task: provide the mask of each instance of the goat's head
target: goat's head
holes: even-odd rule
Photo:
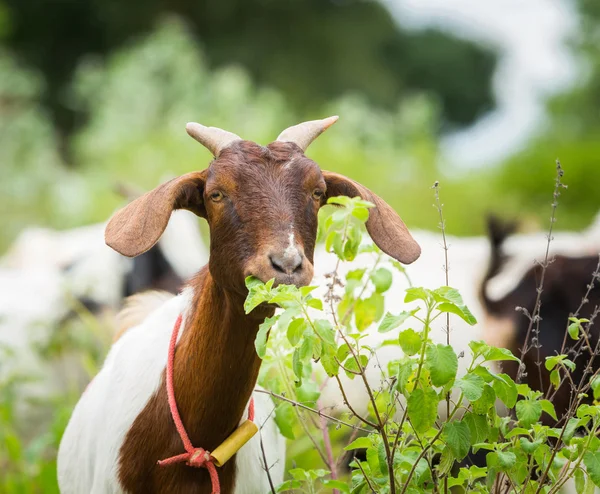
[[[305,285],[311,281],[313,273],[313,257],[317,228],[317,213],[328,197],[343,195],[354,197],[359,196],[374,203],[376,207],[370,210],[367,228],[374,241],[382,250],[403,263],[411,263],[419,257],[420,249],[403,222],[388,204],[361,185],[341,175],[320,170],[317,164],[304,155],[306,148],[321,133],[336,121],[337,117],[302,123],[283,131],[276,141],[263,147],[225,131],[192,123],[187,126],[188,133],[211,151],[215,158],[205,171],[190,173],[170,181],[147,193],[116,213],[107,226],[106,243],[125,256],[136,256],[150,249],[158,240],[165,228],[173,209],[187,209],[206,219],[210,227],[211,241],[209,268],[214,279],[225,287],[239,291],[244,289],[244,277],[252,275],[264,281],[274,278],[278,283]]]

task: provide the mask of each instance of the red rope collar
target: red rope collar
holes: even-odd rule
[[[174,393],[173,378],[174,358],[177,339],[182,321],[182,315],[180,314],[174,326],[170,342],[166,372],[166,384],[169,408],[178,433],[182,441],[186,453],[174,456],[157,462],[161,466],[166,466],[177,463],[184,462],[189,466],[198,468],[202,467],[208,470],[211,480],[213,494],[220,494],[220,484],[217,470],[210,453],[202,448],[195,448],[192,444],[182,422],[177,406]],[[248,409],[248,420],[254,421],[254,399],[251,398]]]

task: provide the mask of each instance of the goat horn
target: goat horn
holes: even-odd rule
[[[241,138],[235,134],[215,127],[206,127],[200,124],[193,122],[191,122],[186,125],[186,130],[188,134],[203,145],[212,153],[214,157],[218,157],[221,152],[235,141],[241,140]]]
[[[286,129],[278,136],[277,141],[282,142],[291,142],[297,144],[304,152],[312,142],[323,132],[337,121],[339,117],[337,116],[332,116],[321,120],[316,120],[304,122],[288,128]]]

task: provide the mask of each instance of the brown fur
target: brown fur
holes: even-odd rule
[[[136,255],[151,248],[164,230],[173,209],[186,208],[207,219],[211,233],[210,264],[191,282],[195,295],[175,357],[175,393],[183,422],[193,444],[211,451],[237,427],[255,385],[260,365],[254,346],[258,326],[273,310],[260,307],[247,316],[243,312],[243,302],[247,293],[243,279],[251,274],[265,281],[274,278],[279,283],[306,285],[311,281],[318,209],[325,203],[327,195],[360,195],[376,204],[367,225],[374,240],[382,249],[401,261],[411,262],[418,257],[420,249],[396,213],[382,200],[362,186],[340,175],[323,172],[293,143],[274,142],[265,148],[247,141],[237,141],[221,152],[206,171],[188,174],[165,184],[141,197],[116,214],[107,227],[106,242],[125,255]],[[119,478],[126,491],[134,493],[210,493],[210,481],[206,470],[192,468],[182,464],[163,468],[157,466],[156,461],[183,452],[183,447],[175,429],[168,407],[163,373],[162,382],[128,432],[120,452]],[[277,269],[270,256],[288,248],[291,231],[303,262],[291,272]],[[219,470],[223,494],[230,494],[233,490],[235,458]]]
[[[244,316],[242,308],[243,300],[220,289],[214,282],[206,267],[191,284],[197,289],[192,311],[186,318],[186,328],[177,347],[174,371],[174,388],[181,417],[193,444],[211,451],[222,442],[238,425],[255,384],[261,362],[254,349],[254,341],[259,324],[266,314],[261,312],[255,316]],[[197,469],[181,464],[161,468],[156,464],[157,460],[183,453],[183,446],[173,424],[168,405],[164,372],[160,386],[133,424],[127,435],[120,452],[119,479],[128,493],[180,493],[209,494],[212,486],[206,469]],[[222,493],[232,492],[234,481],[235,457],[219,469]]]

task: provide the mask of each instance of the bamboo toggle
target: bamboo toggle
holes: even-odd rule
[[[217,467],[221,467],[224,464],[235,454],[258,432],[258,428],[256,424],[250,420],[246,420],[222,443],[211,453],[211,457],[215,460],[213,462]]]

